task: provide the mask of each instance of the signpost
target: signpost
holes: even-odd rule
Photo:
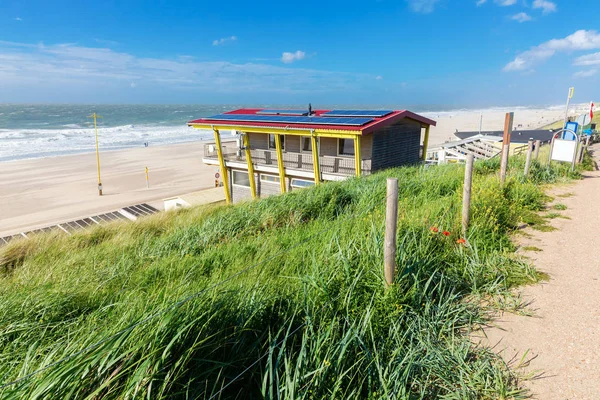
[[[571,98],[573,97],[574,93],[574,87],[570,87],[569,90],[568,97],[566,105],[564,122],[563,127],[564,128],[566,128],[566,126],[568,119],[568,110]]]
[[[574,135],[575,140],[562,139],[563,133],[567,133],[566,129],[556,132],[552,139],[550,155],[550,161],[555,160],[555,161],[570,162],[572,170],[574,170],[579,140],[579,136],[576,132],[570,131],[568,133]]]

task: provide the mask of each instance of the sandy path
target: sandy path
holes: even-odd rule
[[[600,213],[597,208],[600,201],[600,171],[586,173],[586,179],[575,184],[553,190],[552,196],[573,193],[573,197],[556,197],[554,203],[561,203],[567,206],[567,210],[558,212],[572,219],[554,219],[552,223],[559,230],[545,233],[534,231],[533,237],[524,240],[523,246],[534,246],[544,250],[540,252],[526,252],[534,261],[536,268],[549,274],[550,282],[523,288],[524,299],[533,302],[530,306],[536,317],[526,317],[504,314],[497,323],[499,328],[486,330],[490,345],[498,344],[497,348],[507,360],[518,354],[517,360],[530,348],[529,358],[534,357],[526,371],[543,372],[543,376],[525,383],[532,391],[534,398],[546,400],[559,399],[600,399]],[[600,147],[596,146],[596,154],[600,154]]]
[[[150,202],[156,206],[161,205],[163,198],[214,186],[214,174],[217,169],[202,163],[203,145],[198,142],[182,144],[151,147],[101,153],[102,179],[105,194],[100,198],[97,191],[96,162],[95,153],[78,155],[6,162],[0,163],[0,236],[16,233],[24,229],[47,226],[51,224],[88,216],[143,202]],[[147,165],[150,172],[150,189],[146,188],[144,169]]]

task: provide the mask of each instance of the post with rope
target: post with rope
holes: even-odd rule
[[[528,145],[526,159],[524,172],[524,176],[527,177],[529,173],[533,149],[533,140],[531,137],[528,142]]]
[[[87,118],[93,118],[94,123],[95,137],[96,154],[97,168],[98,188],[99,196],[103,196],[103,189],[101,181],[101,179],[99,149],[98,135],[97,124],[97,118],[103,118],[95,112],[90,116]]]
[[[535,145],[535,146],[534,158],[537,160],[539,156],[539,152],[541,145],[541,140],[536,140]]]
[[[467,237],[467,233],[470,221],[470,206],[471,202],[472,182],[473,167],[474,161],[474,155],[470,153],[467,157],[466,164],[464,180],[463,193],[462,223],[463,236]]]
[[[510,150],[510,143],[512,128],[513,126],[514,114],[515,113],[511,112],[506,114],[505,119],[504,132],[502,146],[502,154],[501,163],[500,180],[503,185],[506,179],[507,168]]]
[[[386,225],[384,245],[384,272],[386,284],[386,288],[388,288],[393,284],[396,265],[397,226],[398,210],[398,180],[394,178],[387,178],[386,219]]]

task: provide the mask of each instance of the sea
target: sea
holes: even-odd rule
[[[99,145],[102,150],[113,150],[205,140],[212,138],[214,133],[190,128],[185,123],[191,120],[222,113],[240,106],[233,105],[54,105],[0,104],[0,162],[6,161],[95,152],[95,137],[92,114],[96,113],[102,118],[97,118]]]
[[[97,113],[101,118],[97,119],[100,150],[105,151],[206,140],[213,138],[213,132],[190,128],[186,125],[188,121],[217,114],[245,106],[232,104],[222,105],[106,105],[0,104],[0,162],[15,160],[47,157],[91,152],[95,151],[95,143],[92,114]],[[421,105],[408,108],[414,111],[423,113],[427,116],[435,117],[447,112],[431,111],[449,109],[442,106],[425,106]],[[303,108],[294,105],[284,106],[261,105],[262,107],[281,108]],[[374,106],[339,106],[347,109],[360,108],[370,109]],[[454,110],[453,113],[467,110]]]

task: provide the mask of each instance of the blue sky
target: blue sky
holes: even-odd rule
[[[443,0],[305,1],[295,2],[241,1],[217,2],[195,1],[102,1],[96,2],[3,0],[0,4],[0,102],[135,103],[223,103],[298,104],[308,102],[323,104],[421,105],[435,107],[485,107],[497,105],[562,104],[569,86],[576,86],[576,102],[587,102],[600,93],[600,7],[592,0]]]

